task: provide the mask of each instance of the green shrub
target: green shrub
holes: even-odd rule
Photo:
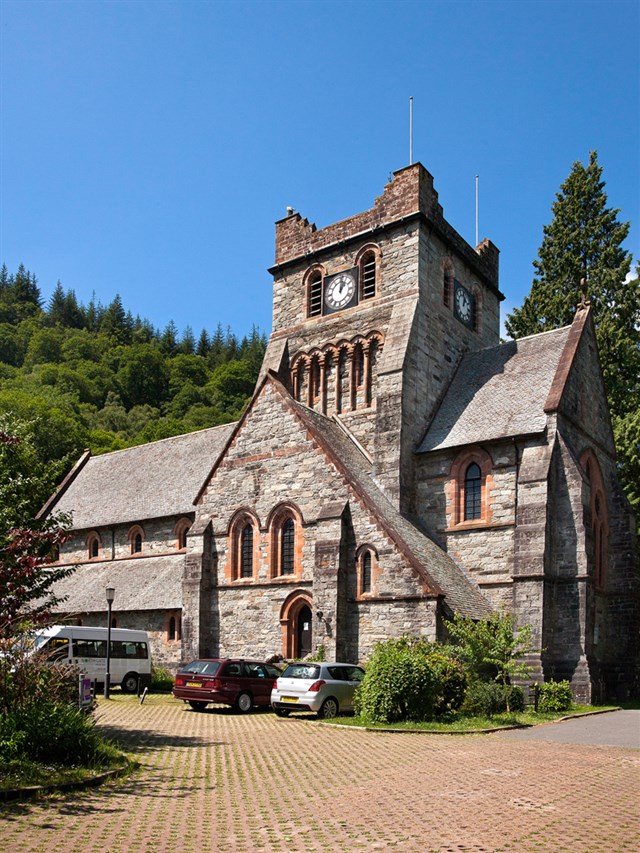
[[[561,712],[570,710],[573,702],[573,698],[570,684],[568,680],[564,680],[560,682],[550,681],[539,685],[538,690],[538,701],[537,710],[542,713],[551,712]]]
[[[365,677],[355,696],[355,709],[362,717],[371,721],[392,723],[404,720],[419,721],[428,720],[457,708],[464,695],[465,675],[461,666],[445,654],[440,647],[422,640],[405,636],[399,639],[378,643],[368,664]]]
[[[463,714],[478,715],[490,717],[508,711],[523,711],[525,706],[524,694],[521,688],[513,685],[504,685],[494,681],[483,682],[478,680],[469,686],[462,705]]]
[[[0,724],[0,752],[7,758],[25,757],[30,760],[68,765],[89,764],[102,752],[102,742],[95,730],[93,719],[76,705],[66,704],[62,702],[41,699],[3,715]]]
[[[171,673],[166,667],[153,665],[151,669],[151,678],[149,688],[150,692],[156,692],[160,693],[167,692],[171,692],[174,681],[173,675]]]

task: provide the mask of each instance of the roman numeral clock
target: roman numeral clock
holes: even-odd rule
[[[475,312],[474,297],[459,281],[455,280],[454,285],[454,299],[453,306],[454,316],[465,325],[472,329],[474,328],[474,319]]]
[[[340,272],[325,278],[324,287],[323,311],[324,315],[334,313],[355,306],[358,302],[358,268],[352,268],[352,269]]]

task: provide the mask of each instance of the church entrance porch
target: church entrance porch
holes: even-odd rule
[[[309,594],[297,592],[289,596],[284,603],[281,612],[280,620],[282,632],[282,653],[287,658],[302,658],[311,653],[313,649],[312,611],[312,600]]]

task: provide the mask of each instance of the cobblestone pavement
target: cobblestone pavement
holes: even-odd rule
[[[124,743],[142,765],[131,777],[86,791],[0,807],[0,849],[6,853],[162,853],[206,851],[232,853],[303,851],[398,851],[402,853],[524,853],[619,853],[640,850],[640,749],[537,742],[517,742],[491,736],[453,736],[375,733],[302,722],[302,718],[279,719],[267,711],[243,716],[219,708],[198,714],[170,697],[149,697],[142,706],[134,697],[118,697],[99,705],[98,724]]]

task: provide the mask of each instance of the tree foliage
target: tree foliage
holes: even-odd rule
[[[33,516],[53,487],[53,475],[48,466],[39,460],[30,425],[4,416],[0,422],[0,639],[6,640],[14,637],[20,623],[37,624],[58,601],[52,590],[54,584],[74,569],[52,566],[56,556],[56,549],[65,541],[67,518],[58,516],[41,523],[33,521]]]
[[[629,224],[618,220],[619,210],[608,207],[601,167],[593,150],[586,167],[580,162],[575,162],[552,207],[553,221],[543,228],[543,241],[534,264],[535,275],[530,292],[521,306],[508,315],[505,325],[509,336],[516,338],[568,325],[572,322],[580,297],[579,281],[584,277],[593,315],[605,387],[614,421],[622,481],[630,500],[639,506],[637,492],[638,468],[629,467],[631,458],[638,458],[638,437],[637,412],[640,395],[640,289],[638,277],[629,281],[631,255],[621,246],[629,231]]]
[[[505,688],[513,677],[527,677],[531,672],[531,668],[525,661],[525,656],[533,651],[531,626],[525,625],[516,630],[514,615],[496,612],[486,619],[475,621],[456,613],[453,620],[448,623],[448,631],[453,642],[458,648],[459,659],[463,662],[472,681],[487,681],[492,679],[498,682]]]
[[[203,329],[198,338],[188,326],[181,335],[172,320],[159,332],[148,321],[132,315],[118,294],[106,308],[93,298],[86,307],[58,281],[49,299],[44,302],[35,276],[21,265],[15,275],[0,269],[0,409],[37,426],[37,462],[64,462],[66,466],[88,446],[96,454],[227,422],[238,419],[257,380],[267,338],[256,329],[240,340],[219,325],[211,334]]]

